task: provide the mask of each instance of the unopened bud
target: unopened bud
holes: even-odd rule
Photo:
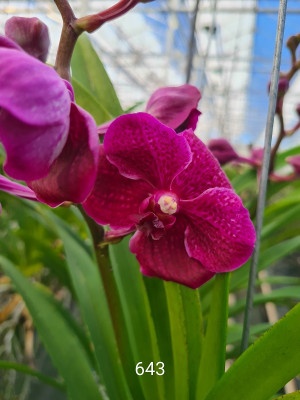
[[[29,54],[33,56],[43,62],[47,59],[50,42],[48,27],[41,21],[37,18],[12,17],[6,22],[5,27],[5,33],[6,37],[10,38],[26,51]]]
[[[300,35],[295,36],[295,35],[289,37],[286,43],[286,45],[292,53],[295,53],[300,42]]]

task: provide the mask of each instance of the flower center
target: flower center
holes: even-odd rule
[[[178,202],[177,196],[170,194],[165,194],[160,197],[157,202],[160,207],[161,211],[166,214],[171,215],[175,213],[176,213],[178,206],[177,200]]]

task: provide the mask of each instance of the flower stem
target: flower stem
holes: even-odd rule
[[[111,266],[108,250],[108,245],[103,245],[104,239],[104,230],[102,226],[96,223],[93,219],[88,216],[81,205],[77,205],[88,226],[93,240],[93,245],[97,262],[103,285],[112,320],[117,342],[120,350],[121,358],[125,352],[124,347],[124,338],[125,322],[118,290]]]
[[[79,36],[83,31],[75,28],[75,24],[76,18],[70,5],[67,0],[54,0],[57,7],[62,17],[63,22],[63,26],[61,35],[57,54],[55,64],[55,68],[58,74],[64,79],[70,82],[71,78],[70,71],[71,60],[74,48],[77,40]]]

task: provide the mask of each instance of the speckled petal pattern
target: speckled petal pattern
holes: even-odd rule
[[[191,152],[185,137],[179,136],[171,129],[162,124],[153,117],[145,113],[139,113],[120,116],[109,127],[104,139],[104,147],[109,161],[117,167],[122,175],[134,179],[142,179],[148,182],[158,189],[167,189],[170,185],[174,177],[184,170],[191,161]]]
[[[182,199],[190,199],[195,198],[207,189],[215,187],[220,187],[231,188],[231,184],[217,161],[201,140],[194,134],[192,130],[187,130],[179,134],[179,135],[185,138],[189,144],[193,155],[193,159],[189,166],[180,173],[174,180],[171,189],[177,193]]]
[[[92,191],[89,196],[83,204],[85,211],[95,220],[102,225],[110,224],[112,229],[129,228],[139,220],[139,207],[143,200],[148,197],[153,189],[151,185],[141,180],[134,180],[126,178],[119,174],[118,169],[107,160],[102,144],[100,150],[98,171],[98,176]]]
[[[206,191],[196,199],[181,202],[182,212],[185,213],[191,222],[187,228],[185,236],[185,242],[187,251],[190,256],[200,261],[204,267],[213,272],[224,272],[234,270],[243,264],[250,256],[254,248],[255,240],[255,232],[254,227],[250,219],[248,210],[244,208],[241,199],[231,190],[223,188],[214,188]]]
[[[143,232],[137,231],[130,241],[130,251],[135,254],[140,264],[142,273],[147,276],[154,276],[166,280],[180,283],[194,289],[200,286],[213,277],[214,273],[205,269],[200,262],[188,256],[184,244],[184,234],[187,222],[184,218],[179,217],[173,227],[167,231],[166,235],[158,240],[153,240],[150,235],[148,238]]]

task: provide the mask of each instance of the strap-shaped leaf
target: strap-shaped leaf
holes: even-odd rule
[[[229,285],[230,273],[216,274],[213,286],[210,310],[207,323],[207,327],[203,347],[203,351],[200,364],[197,386],[196,400],[204,400],[211,389],[224,372],[225,368],[226,341],[228,310],[228,303]]]
[[[66,391],[65,385],[62,383],[48,376],[43,374],[36,370],[32,369],[26,365],[12,362],[4,361],[0,360],[0,369],[10,369],[29,375],[38,379],[42,382],[46,384],[56,388],[64,392]]]
[[[72,68],[72,76],[84,86],[88,91],[92,93],[98,103],[114,117],[116,117],[122,114],[122,109],[113,86],[97,54],[92,45],[90,40],[86,34],[82,34],[79,38],[77,42],[73,53],[71,66]]]
[[[61,310],[61,306],[52,296],[36,287],[17,270],[10,261],[0,256],[0,264],[5,274],[9,276],[15,285],[18,292],[21,294],[32,317],[41,339],[50,355],[54,365],[64,379],[68,394],[71,400],[81,400],[87,398],[90,400],[100,400],[102,397],[94,379],[93,374],[88,361],[88,357],[80,340],[75,331],[65,318]]]
[[[164,361],[160,357],[154,325],[146,289],[140,272],[138,263],[134,255],[129,252],[128,245],[128,238],[124,238],[123,241],[115,245],[110,246],[110,253],[113,271],[115,276],[124,312],[125,319],[129,335],[130,342],[132,349],[135,363],[141,362],[145,370],[152,361],[155,367],[156,362]],[[163,375],[160,376],[155,373],[153,375],[145,372],[143,375],[137,376],[142,387],[145,399],[150,400],[150,399],[165,400]]]
[[[300,342],[299,338],[300,324],[300,302],[278,322],[242,354],[227,372],[222,377],[207,397],[206,400],[265,400],[274,394],[290,380],[296,376],[300,371]]]
[[[82,314],[84,320],[87,324],[95,350],[96,359],[97,359],[101,376],[109,397],[112,400],[131,399],[130,393],[121,364],[113,327],[106,298],[104,289],[96,263],[90,257],[85,250],[68,232],[65,228],[65,224],[56,217],[58,231],[65,247],[67,263],[74,288]]]

